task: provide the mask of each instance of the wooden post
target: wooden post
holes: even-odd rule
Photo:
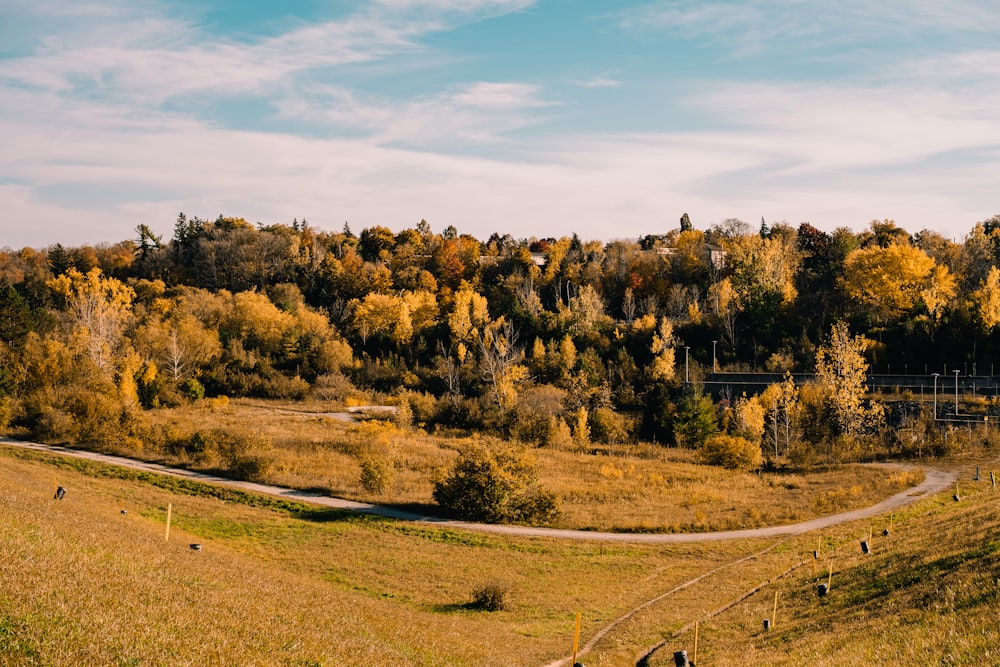
[[[165,537],[165,541],[169,541],[170,528],[172,511],[172,503],[168,503],[167,515],[166,520]]]
[[[575,629],[573,645],[573,655],[571,664],[575,665],[577,661],[578,648],[579,644],[580,629],[581,623],[581,614],[579,611],[576,616]]]
[[[993,488],[997,487],[996,486],[996,479],[994,471],[991,471],[990,474],[991,483]]]
[[[694,645],[693,656],[694,664],[697,665],[698,661],[698,650],[699,628],[699,623],[697,620],[695,623],[695,630]]]
[[[779,592],[775,591],[774,599],[771,618],[771,623],[772,627],[776,624],[776,612]]]
[[[832,583],[832,569],[833,571],[832,560],[829,565],[829,572],[827,586],[827,590],[829,593]]]

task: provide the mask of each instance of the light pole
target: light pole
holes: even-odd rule
[[[712,343],[713,370],[713,373],[717,373],[716,348],[717,340],[713,340]]]
[[[689,383],[688,362],[688,356],[689,346],[684,346],[685,354],[685,383]]]
[[[958,370],[954,370],[955,378],[955,415],[957,416],[959,413],[959,403],[958,382],[958,378],[960,371]]]
[[[934,421],[937,421],[937,394],[936,396],[937,381],[939,376],[938,372],[933,374],[934,382],[934,391],[933,389],[934,401],[933,400],[934,410],[933,415],[934,417]]]

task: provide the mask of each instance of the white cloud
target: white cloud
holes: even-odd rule
[[[917,37],[933,40],[955,33],[991,35],[1000,23],[1000,5],[989,0],[957,0],[947,3],[931,0],[883,0],[877,3],[866,0],[843,0],[832,3],[803,2],[799,0],[758,0],[754,2],[678,0],[663,0],[616,12],[619,25],[629,30],[664,31],[686,37],[705,37],[721,41],[728,50],[743,53],[774,49],[781,51],[824,48],[852,44],[878,52],[886,38]]]
[[[585,88],[593,89],[600,88],[616,88],[622,86],[622,81],[602,76],[597,76],[587,80],[574,82],[575,85]]]
[[[304,97],[292,96],[282,102],[280,107],[283,117],[301,119],[337,128],[362,130],[370,141],[377,144],[398,144],[412,146],[478,144],[502,141],[505,133],[543,121],[536,111],[556,104],[542,99],[540,87],[534,85],[514,82],[475,82],[439,94],[398,102],[390,99],[361,94],[341,86],[313,86],[306,89]]]

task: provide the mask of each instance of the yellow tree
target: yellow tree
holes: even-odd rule
[[[975,305],[975,312],[984,330],[989,332],[1000,323],[1000,269],[993,265],[986,278],[980,283],[980,288],[971,294],[972,301]]]
[[[500,412],[504,413],[516,401],[518,385],[527,378],[527,369],[519,363],[523,358],[523,350],[518,344],[518,334],[512,323],[502,317],[485,327],[482,334],[478,339],[483,377],[489,386]]]
[[[816,372],[817,380],[825,395],[833,416],[835,429],[845,435],[852,436],[860,434],[882,414],[877,406],[865,407],[864,400],[868,364],[864,356],[867,341],[861,336],[851,336],[847,324],[841,320],[831,327],[831,336],[827,343],[819,346],[816,353]]]
[[[125,326],[132,314],[131,309],[134,291],[117,279],[104,276],[99,268],[95,268],[84,274],[73,267],[47,283],[52,290],[64,300],[71,340],[80,346],[98,369],[109,374],[113,371],[116,357],[122,346]]]
[[[453,306],[447,318],[451,338],[454,343],[474,341],[477,337],[479,329],[489,321],[489,314],[486,298],[471,289],[461,289],[454,293],[453,300]]]
[[[675,368],[675,348],[676,342],[671,324],[665,316],[660,322],[658,330],[654,333],[651,345],[651,351],[654,356],[650,371],[653,380],[660,381],[666,381],[674,378]]]
[[[931,287],[934,276],[935,263],[923,250],[909,245],[894,244],[887,247],[873,246],[853,251],[847,257],[844,264],[843,287],[848,298],[863,307],[869,308],[876,320],[884,323],[905,314],[921,302],[924,291]]]
[[[362,299],[355,299],[350,302],[354,327],[361,337],[364,344],[368,337],[374,335],[381,335],[400,345],[407,343],[413,336],[413,323],[408,304],[402,297],[371,292]]]

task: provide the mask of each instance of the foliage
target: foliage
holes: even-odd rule
[[[361,471],[360,476],[360,485],[368,492],[374,494],[384,494],[391,488],[395,480],[395,464],[391,450],[387,447],[381,447],[373,450],[363,455],[359,463]]]
[[[445,509],[462,519],[498,523],[544,523],[554,518],[558,512],[557,498],[538,484],[536,463],[527,450],[521,446],[494,441],[474,441],[463,448],[455,465],[445,478],[435,484],[433,498]]]
[[[682,447],[693,448],[698,448],[709,438],[719,432],[719,427],[716,415],[716,409],[710,396],[705,395],[697,385],[689,385],[682,393],[672,424],[673,435],[675,444]]]
[[[832,414],[834,432],[852,437],[872,428],[880,421],[881,413],[879,405],[866,405],[864,401],[868,364],[864,356],[866,341],[862,336],[851,337],[847,324],[839,321],[831,329],[831,334],[827,343],[819,347],[816,354],[816,370],[817,382],[824,392]]]
[[[703,461],[710,465],[716,465],[729,469],[747,471],[755,469],[761,465],[763,458],[760,445],[743,437],[723,434],[718,434],[707,439],[699,448],[699,453]]]

